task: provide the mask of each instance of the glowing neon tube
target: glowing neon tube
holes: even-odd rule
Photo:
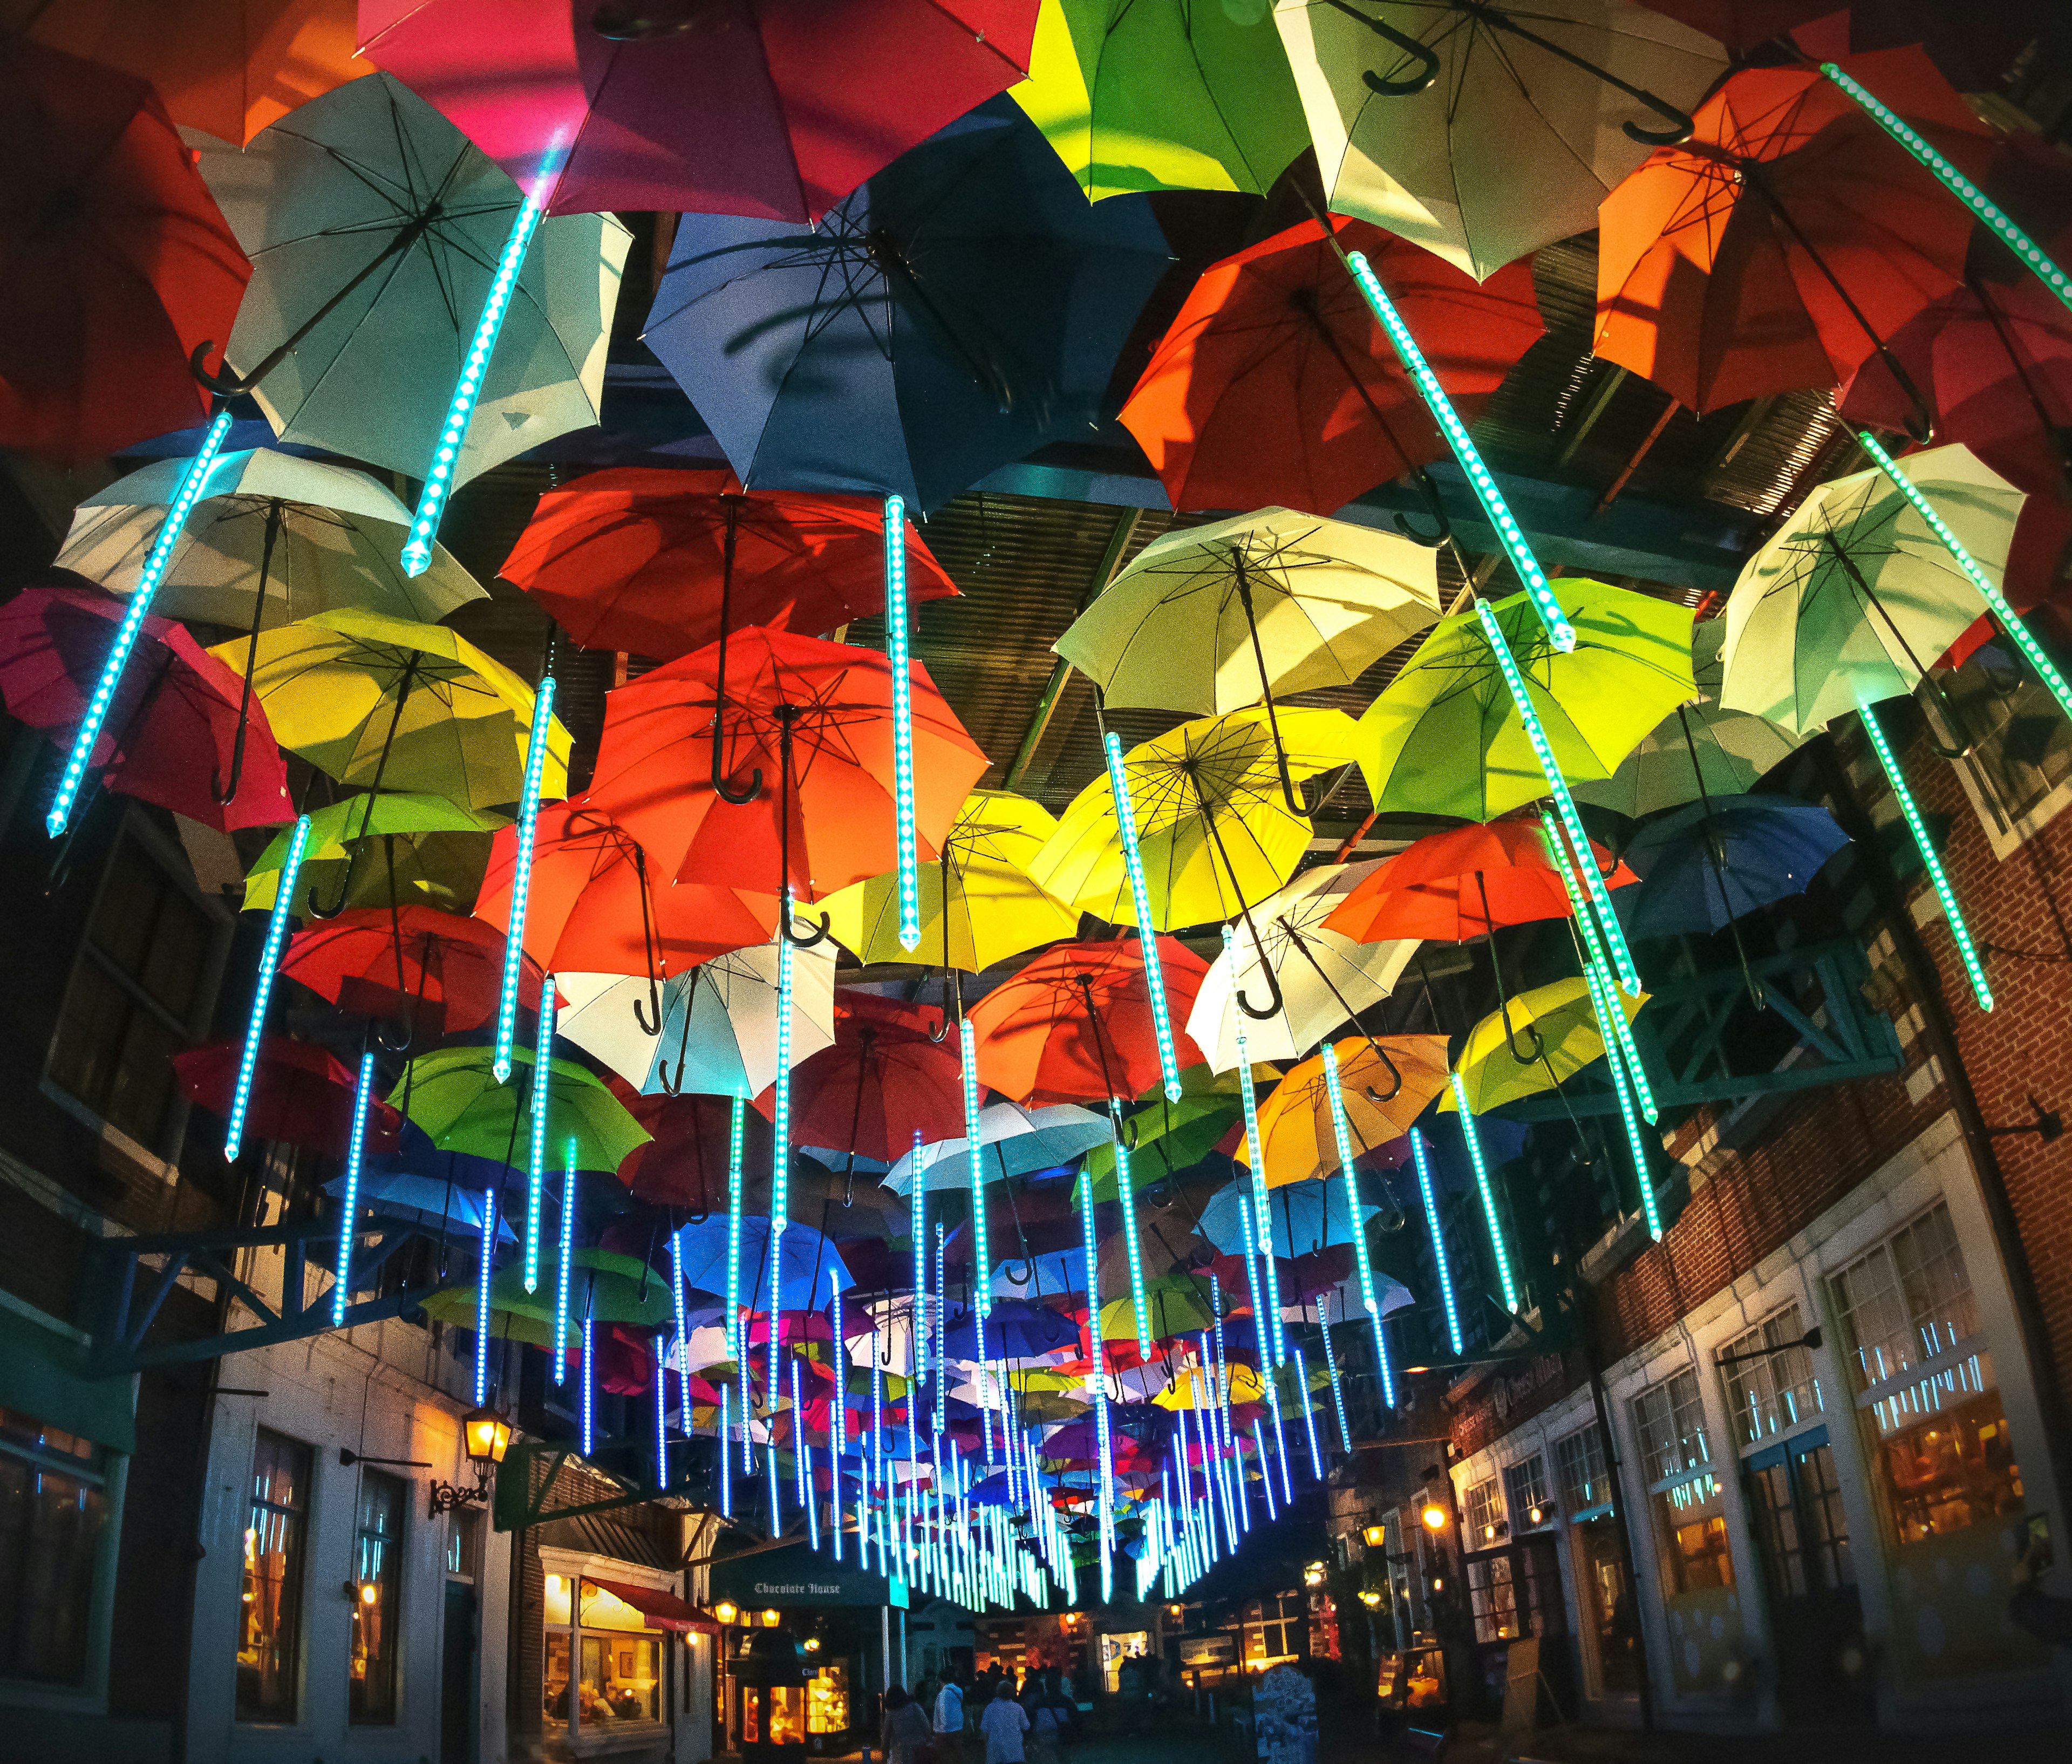
[[[897,896],[898,907],[898,938],[902,948],[911,953],[920,941],[917,841],[911,721],[911,636],[906,561],[905,504],[896,493],[885,497],[882,512],[885,600],[884,619],[892,693]],[[947,915],[949,904],[946,898],[941,908]]]
[[[528,1087],[531,1131],[527,1224],[522,1266],[524,1290],[529,1294],[537,1290],[540,1267],[540,1245],[547,1160],[547,1133],[551,1100],[552,1046],[555,1032],[556,1009],[553,976],[543,977],[535,1051]]]
[[[368,1118],[371,1106],[375,1069],[372,1052],[363,1052],[353,1106],[353,1115],[344,1174],[336,1273],[333,1288],[332,1327],[344,1327],[350,1292],[351,1261],[356,1239],[359,1192]]]
[[[227,1124],[224,1149],[227,1161],[234,1163],[240,1153],[242,1135],[263,1038],[264,1026],[290,915],[294,889],[310,834],[310,817],[303,814],[295,824],[280,874],[255,983],[254,996]]]
[[[1413,1128],[1409,1135],[1420,1194],[1427,1221],[1452,1351],[1457,1357],[1465,1351],[1464,1339],[1446,1253],[1441,1223],[1437,1205],[1435,1192],[1420,1135]]]
[[[560,1226],[559,1252],[557,1272],[556,1332],[552,1366],[556,1384],[565,1384],[569,1357],[570,1289],[577,1190],[577,1141],[572,1137],[566,1143]]]
[[[1463,1080],[1457,1071],[1449,1075],[1462,1134],[1474,1175],[1507,1311],[1515,1315],[1519,1310],[1518,1296],[1506,1249],[1490,1180]]]
[[[544,674],[536,693],[515,835],[514,863],[492,1069],[499,1083],[508,1082],[513,1069],[512,1056],[524,964],[524,943],[545,764],[550,746],[555,682],[552,674]],[[551,983],[543,980],[542,1003],[544,1007]]]
[[[1129,792],[1123,753],[1118,737],[1111,730],[1104,735],[1104,758],[1116,811],[1119,836],[1139,933],[1141,952],[1166,1100],[1177,1104],[1182,1094],[1162,970],[1139,844],[1133,803]]]
[[[475,1405],[480,1408],[487,1404],[488,1359],[490,1343],[491,1292],[496,1235],[496,1191],[493,1187],[485,1190],[482,1207],[482,1235],[478,1284],[473,1396]]]

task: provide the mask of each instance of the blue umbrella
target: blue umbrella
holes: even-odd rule
[[[1622,854],[1625,861],[1642,878],[1638,885],[1617,891],[1614,902],[1630,937],[1712,933],[1749,913],[1803,890],[1825,862],[1849,841],[1824,808],[1769,795],[1712,796],[1643,824]]]
[[[482,1228],[481,1194],[442,1178],[405,1172],[389,1174],[372,1170],[363,1172],[357,1190],[360,1204],[380,1214],[411,1218],[429,1223],[449,1223],[458,1240],[471,1233],[479,1239]],[[503,1217],[497,1221],[499,1243],[515,1243],[516,1235]],[[327,1194],[342,1195],[348,1179],[342,1176],[323,1186]]]
[[[1351,1230],[1343,1183],[1313,1180],[1283,1185],[1270,1190],[1268,1206],[1276,1257],[1291,1260],[1329,1244],[1350,1244]],[[1248,1248],[1240,1201],[1250,1201],[1249,1182],[1235,1182],[1217,1191],[1202,1210],[1198,1232],[1224,1255],[1240,1255]],[[1362,1203],[1362,1220],[1372,1218],[1381,1208]]]
[[[1084,1251],[1081,1248],[1034,1255],[1026,1260],[1011,1260],[997,1264],[991,1281],[991,1293],[995,1300],[1056,1296],[1084,1289],[1086,1274]]]
[[[789,1222],[779,1240],[777,1309],[812,1310],[829,1301],[837,1289],[854,1284],[832,1241],[810,1227]],[[684,1281],[689,1288],[714,1295],[724,1295],[727,1287],[728,1218],[722,1213],[680,1227]],[[740,1249],[742,1299],[758,1310],[771,1310],[771,1221],[765,1216],[744,1215],[741,1221]]]
[[[1059,1312],[1039,1303],[1011,1298],[996,1301],[985,1322],[985,1349],[988,1359],[1022,1359],[1044,1355],[1059,1348],[1075,1346],[1079,1341],[1079,1325]],[[955,1359],[976,1359],[979,1354],[976,1322],[970,1312],[960,1312],[950,1320],[944,1345],[946,1354]]]
[[[979,1116],[981,1167],[987,1182],[1048,1170],[1110,1139],[1112,1130],[1107,1118],[1076,1105],[1059,1104],[1033,1108],[1003,1101],[987,1106]],[[927,1190],[969,1190],[971,1177],[968,1139],[961,1137],[923,1146],[900,1158],[886,1174],[882,1184],[898,1195],[907,1195],[917,1170]]]
[[[684,216],[645,339],[683,387],[746,485],[901,495],[927,512],[993,471],[1058,438],[1084,435],[1098,417],[1116,360],[1149,294],[1171,265],[1163,236],[1145,199],[1124,195],[1091,206],[1055,152],[1010,98],[983,105],[903,154],[812,227],[719,216]]]

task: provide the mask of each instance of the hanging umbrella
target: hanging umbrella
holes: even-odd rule
[[[783,1306],[815,1310],[825,1304],[834,1293],[855,1284],[833,1241],[811,1227],[788,1222],[781,1235],[773,1239],[767,1215],[743,1215],[739,1232],[741,1289],[744,1301],[754,1301],[766,1314],[771,1291],[769,1254],[774,1240],[778,1256],[779,1291]],[[723,1297],[728,1291],[728,1263],[730,1221],[724,1214],[716,1213],[705,1220],[684,1224],[676,1234],[681,1248],[684,1284],[695,1289]]]
[[[1326,1246],[1350,1244],[1352,1227],[1344,1184],[1321,1180],[1282,1184],[1272,1190],[1267,1209],[1275,1257],[1284,1260],[1312,1253]],[[1219,1190],[1201,1215],[1200,1233],[1227,1256],[1240,1256],[1256,1250],[1257,1224],[1248,1218],[1249,1183],[1234,1182]],[[1383,1208],[1363,1203],[1359,1210],[1362,1223],[1383,1212]]]
[[[684,216],[645,333],[648,344],[685,389],[745,484],[899,495],[926,513],[988,473],[1098,420],[1116,357],[1170,260],[1157,224],[1139,199],[1092,207],[1039,132],[1009,101],[997,100],[958,118],[845,198],[812,228],[691,214]]]
[[[1602,204],[1594,353],[1649,379],[1690,408],[1702,413],[1756,396],[1839,383],[1926,306],[1959,282],[1972,223],[1959,204],[1937,200],[1920,171],[1865,112],[1815,68],[1744,68],[1697,109],[1692,138],[1657,154]],[[1991,146],[1986,130],[1916,49],[1857,57],[1850,68],[1971,177],[1982,177]],[[1911,427],[1924,434],[1933,413],[1910,393]]]
[[[280,743],[342,783],[380,792],[384,786],[438,795],[471,808],[515,804],[520,795],[535,695],[517,676],[447,628],[346,607],[261,632],[255,646],[237,639],[211,652],[235,667],[253,652],[252,681]],[[551,724],[541,789],[550,799],[565,794],[569,736],[557,720]]]
[[[1368,938],[1344,931],[1334,923],[1375,866],[1333,864],[1308,869],[1253,908],[1249,925],[1240,925],[1203,981],[1188,1022],[1188,1033],[1207,1053],[1213,1071],[1231,1071],[1240,1063],[1239,1036],[1250,1059],[1298,1060],[1327,1034],[1358,1020],[1359,1014],[1390,994],[1417,946],[1417,933]]]
[[[1223,1392],[1212,1368],[1201,1367],[1190,1377],[1184,1372],[1170,1387],[1152,1399],[1161,1408],[1212,1410],[1222,1407]],[[1231,1404],[1235,1407],[1265,1401],[1264,1386],[1256,1367],[1235,1362],[1228,1366]],[[1205,1301],[1198,1298],[1191,1306],[1182,1299],[1173,1318],[1174,1334],[1189,1334],[1214,1325]],[[1182,1315],[1191,1316],[1198,1311],[1200,1322],[1181,1322]],[[1176,1286],[1173,1295],[1179,1299],[1182,1290]]]
[[[989,1359],[1021,1360],[1040,1358],[1063,1348],[1076,1347],[1081,1338],[1077,1325],[1061,1310],[1034,1301],[1009,1299],[994,1304],[982,1321],[985,1357]],[[980,1321],[973,1311],[960,1309],[945,1321],[943,1345],[944,1354],[956,1359],[973,1360],[979,1359]]]
[[[1091,201],[1136,191],[1199,189],[1265,195],[1289,163],[1309,146],[1300,98],[1264,6],[1235,6],[1218,0],[1184,0],[1149,6],[1128,0],[1053,0],[1039,14],[1025,80],[1009,93],[1039,127]]]
[[[531,1053],[524,1048],[513,1049],[514,1062],[529,1069],[525,1080],[499,1084],[492,1069],[491,1049],[451,1046],[413,1058],[390,1099],[441,1148],[480,1157],[509,1161],[514,1145],[522,1152],[530,1143],[532,1108]],[[579,1170],[613,1171],[649,1137],[598,1079],[573,1060],[551,1059],[547,1081],[549,1116],[556,1150],[573,1143]]]
[[[1544,1092],[1604,1055],[1605,1046],[1587,981],[1579,975],[1528,990],[1510,1001],[1508,1009],[1483,1018],[1470,1030],[1454,1067],[1466,1088],[1470,1109],[1478,1117],[1506,1104]],[[1613,993],[1630,1022],[1648,997],[1644,992],[1635,997],[1616,989]],[[1534,1050],[1527,1059],[1519,1059],[1514,1036],[1527,1030],[1527,1044]],[[1453,1111],[1456,1101],[1449,1088],[1441,1096],[1441,1112]]]
[[[1287,807],[1293,785],[1353,759],[1355,726],[1342,711],[1305,708],[1272,714],[1257,709],[1192,722],[1131,750],[1123,761],[1155,927],[1165,931],[1231,918],[1281,886],[1314,837],[1309,819]],[[1041,854],[1034,873],[1038,881],[1059,897],[1115,924],[1134,924],[1136,915],[1117,825],[1113,793],[1105,772],[1079,792]]]
[[[835,994],[836,1018],[832,1043],[807,1056],[792,1071],[790,1122],[793,1141],[889,1162],[910,1152],[918,1136],[930,1142],[956,1136],[964,1125],[961,1066],[955,1052],[935,1042],[931,1030],[940,1025],[935,1013],[923,1015],[864,993],[844,989]],[[758,1111],[767,1113],[774,1101],[766,1092],[755,1099]]]
[[[245,1135],[249,1141],[276,1141],[342,1157],[351,1137],[358,1096],[356,1074],[326,1049],[314,1043],[269,1034],[261,1042],[245,1112]],[[175,1053],[170,1059],[175,1081],[189,1100],[221,1117],[229,1115],[242,1062],[243,1040],[234,1038]],[[401,1117],[385,1105],[377,1105],[368,1117],[366,1145],[369,1149],[393,1149]]]
[[[1161,1071],[1140,946],[1135,938],[1120,938],[1062,945],[1045,952],[984,997],[968,1015],[975,1034],[977,1073],[981,1083],[1013,1100],[1031,1104],[1138,1095],[1161,1079]],[[1191,1007],[1207,965],[1171,938],[1159,939],[1159,953],[1173,1016],[1180,1021]],[[1190,1038],[1178,1036],[1179,1063],[1190,1065],[1201,1058]]]
[[[463,808],[436,795],[387,792],[367,796],[352,796],[310,812],[311,825],[290,911],[298,918],[323,916],[308,904],[312,898],[327,903],[322,911],[332,915],[348,909],[421,905],[443,912],[467,911],[475,901],[501,816]],[[242,907],[248,911],[272,907],[292,834],[291,828],[278,835],[248,873]]]
[[[623,467],[590,474],[545,495],[498,574],[529,592],[580,644],[668,660],[705,647],[732,629],[755,625],[816,636],[884,610],[883,509],[875,499],[743,491],[732,473]],[[909,602],[955,594],[955,586],[909,522],[905,540]]]
[[[1618,0],[1534,0],[1531,6],[1458,7],[1448,0],[1389,0],[1356,6],[1327,0],[1276,0],[1276,15],[1302,101],[1332,208],[1368,220],[1433,251],[1479,279],[1545,244],[1591,229],[1603,196],[1640,164],[1652,145],[1682,139],[1692,125],[1688,113],[1726,66],[1717,44],[1681,25]]]
[[[598,417],[610,322],[630,234],[610,217],[578,216],[542,223],[519,273],[463,438],[452,459],[438,458],[452,391],[462,372],[508,236],[524,199],[517,187],[433,109],[384,74],[337,87],[261,130],[245,150],[200,139],[199,167],[253,265],[253,290],[229,327],[204,334],[224,341],[220,368],[208,383],[226,393],[249,392],[280,438],[425,479],[437,464],[456,486],[508,458]]]
[[[557,1032],[644,1091],[752,1096],[767,1088],[776,1073],[780,1036],[778,1017],[779,943],[775,940],[717,955],[664,981],[660,1034],[649,1032],[650,985],[647,977],[557,972],[555,981],[567,1005],[557,1020]],[[832,1043],[835,953],[832,944],[795,952],[788,1039],[791,1064]]]
[[[1167,1104],[1160,1091],[1149,1107],[1130,1115],[1119,1126],[1120,1143],[1129,1155],[1132,1192],[1169,1182],[1177,1174],[1198,1164],[1215,1149],[1240,1114],[1241,1104],[1236,1098],[1207,1095],[1187,1096],[1177,1104]],[[1118,1199],[1116,1146],[1110,1141],[1092,1146],[1083,1166],[1097,1202]],[[1271,1082],[1273,1068],[1263,1067]]]
[[[1001,1101],[980,1111],[980,1166],[988,1181],[1001,1180],[1067,1164],[1109,1137],[1112,1129],[1105,1117],[1069,1103],[1033,1107]],[[969,1190],[972,1177],[968,1141],[961,1137],[926,1145],[902,1156],[887,1171],[882,1184],[897,1194],[907,1195],[917,1171],[927,1191]]]
[[[570,1333],[575,1334],[586,1317],[595,1326],[619,1322],[653,1329],[673,1322],[672,1298],[666,1281],[637,1257],[602,1248],[578,1248],[569,1257]],[[535,1291],[525,1290],[523,1267],[515,1262],[494,1273],[489,1291],[490,1337],[538,1347],[556,1347],[560,1256],[544,1248]],[[420,1302],[427,1318],[458,1329],[472,1330],[477,1326],[479,1284],[444,1288]]]
[[[504,940],[489,925],[417,903],[399,903],[392,907],[362,907],[304,927],[290,936],[280,964],[279,976],[308,988],[348,1014],[398,1020],[409,1038],[420,1031],[432,1038],[479,1028],[499,1005],[504,954]],[[521,968],[520,1001],[527,1009],[537,1009],[540,981],[538,971],[528,962]]]
[[[1404,1135],[1429,1103],[1446,1086],[1445,1038],[1437,1035],[1395,1035],[1379,1038],[1379,1052],[1363,1037],[1334,1043],[1340,1071],[1340,1090],[1355,1157],[1377,1151]],[[1322,1057],[1317,1055],[1291,1070],[1257,1108],[1264,1180],[1269,1188],[1330,1175],[1340,1168],[1335,1126]]]
[[[715,694],[716,647],[661,666],[610,694],[590,800],[639,841],[667,874],[689,881],[774,891],[784,885],[807,900],[890,868],[895,861],[891,674],[883,655],[794,634],[753,629],[736,634],[725,697]],[[988,763],[917,664],[912,717],[919,837],[932,852]],[[714,716],[723,722],[725,752],[713,754]]]
[[[1980,615],[1981,598],[1943,544],[1882,471],[1874,468],[1819,485],[1745,566],[1725,608],[1721,704],[1758,715],[1803,738],[1860,703],[1911,693],[1937,660]],[[1904,471],[1981,567],[1996,579],[2003,569],[2024,495],[1962,446],[1948,446],[1908,457]]]
[[[361,0],[362,53],[428,99],[555,215],[604,209],[748,214],[812,222],[899,152],[1025,75],[1035,21],[1036,0],[888,0],[865,7],[828,7],[810,0],[724,0],[718,6],[619,1],[575,9],[553,0]]]
[[[1727,629],[1725,619],[1712,619],[1696,625],[1693,632],[1693,672],[1701,698],[1676,708],[1624,759],[1610,779],[1578,783],[1572,791],[1576,799],[1635,819],[1702,797],[1744,794],[1796,750],[1802,739],[1759,716],[1724,709],[1717,701],[1722,674],[1721,651]]]
[[[371,1168],[362,1171],[354,1191],[360,1206],[382,1217],[398,1217],[450,1228],[455,1241],[479,1243],[483,1227],[483,1197],[473,1190],[436,1177],[404,1171],[390,1172]],[[504,1216],[496,1219],[495,1235],[499,1246],[516,1243],[516,1235]],[[342,1199],[353,1179],[343,1175],[321,1186],[326,1193]]]
[[[1012,792],[978,789],[968,797],[938,847],[937,857],[919,870],[920,939],[911,952],[898,940],[898,874],[890,871],[841,890],[824,901],[832,936],[865,964],[934,959],[940,967],[976,973],[1029,949],[1069,940],[1078,931],[1079,912],[1050,896],[1030,877],[1030,869],[1058,823],[1041,804]]]
[[[187,355],[207,339],[227,334],[252,270],[175,127],[149,84],[43,46],[10,38],[0,75],[0,148],[11,171],[0,208],[0,444],[72,463],[118,451],[142,440],[192,426],[208,415],[208,400],[187,373]]]
[[[625,1079],[612,1074],[606,1085],[652,1139],[634,1150],[616,1172],[635,1199],[652,1204],[687,1210],[695,1217],[727,1208],[733,1100],[686,1093],[678,1097],[639,1092]],[[771,1141],[768,1125],[758,1114],[744,1109],[742,1169],[767,1172],[771,1166]]]
[[[1536,822],[1515,820],[1465,826],[1424,836],[1396,855],[1371,867],[1324,923],[1348,937],[1426,939],[1456,943],[1491,935],[1498,927],[1570,915],[1570,898]],[[1636,874],[1593,843],[1590,853],[1608,889],[1625,886],[1638,880]]]
[[[263,717],[258,720],[248,786],[226,804],[211,785],[228,773],[239,742],[240,683],[234,673],[173,620],[148,615],[142,627],[143,645],[124,672],[90,757],[106,786],[223,830],[290,821],[296,816],[279,750]],[[28,587],[0,607],[0,696],[15,719],[64,740],[77,728],[95,693],[115,630],[124,615],[122,603],[92,588]]]
[[[1332,216],[1329,236],[1319,220],[1308,220],[1211,265],[1195,283],[1118,416],[1145,452],[1175,508],[1248,507],[1270,503],[1327,515],[1381,483],[1409,475],[1446,531],[1437,491],[1421,468],[1450,451],[1429,409],[1333,245],[1363,253],[1400,313],[1463,422],[1474,421],[1511,368],[1544,333],[1527,265],[1505,265],[1482,284],[1432,253],[1358,220]]]
[[[1826,808],[1775,796],[1743,795],[1714,797],[1684,807],[1642,826],[1629,845],[1624,857],[1640,871],[1640,886],[1614,898],[1630,938],[1709,933],[1753,911],[1803,890],[1824,863],[1849,841]]]
[[[1435,621],[1440,611],[1435,554],[1393,535],[1281,508],[1268,509],[1161,536],[1137,555],[1060,637],[1053,648],[1101,688],[1104,705],[1218,714],[1264,701],[1272,726],[1275,696],[1354,684],[1372,663]]]
[[[1444,619],[1359,720],[1359,760],[1375,808],[1488,820],[1548,794],[1546,776],[1474,610],[1467,609]],[[1691,672],[1691,611],[1675,603],[1580,578],[1560,577],[1550,587],[1577,635],[1573,652],[1556,651],[1523,593],[1491,605],[1562,773],[1570,780],[1608,777],[1640,738],[1696,690]]]
[[[145,6],[123,0],[8,0],[0,6],[0,28],[151,83],[174,122],[240,145],[287,111],[371,70],[356,57],[354,0],[159,0]]]

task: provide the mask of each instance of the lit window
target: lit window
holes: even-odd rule
[[[307,1446],[261,1429],[254,1447],[252,1496],[244,1546],[241,1622],[236,1663],[236,1715],[240,1721],[290,1723],[297,1717],[299,1637],[311,1454]]]
[[[1941,1203],[1836,1275],[1835,1284],[1840,1307],[1851,1338],[1856,1387],[1860,1392],[1947,1354],[1979,1331],[1976,1307],[1947,1206]]]
[[[1712,1472],[1696,1374],[1687,1367],[1640,1393],[1632,1403],[1658,1542],[1665,1599],[1733,1586],[1733,1577],[1720,1483]]]
[[[1480,1548],[1495,1540],[1497,1523],[1504,1518],[1498,1480],[1493,1478],[1469,1486],[1462,1500],[1462,1520],[1470,1549]]]
[[[397,1720],[396,1671],[397,1656],[405,1485],[397,1478],[378,1471],[363,1470],[356,1536],[348,1717],[356,1725],[390,1725]]]
[[[1614,1499],[1601,1431],[1595,1422],[1556,1441],[1555,1451],[1562,1503],[1565,1513],[1571,1519],[1579,1519],[1607,1510]]]
[[[1546,1523],[1553,1517],[1544,1457],[1536,1453],[1520,1462],[1507,1467],[1503,1473],[1507,1501],[1514,1530],[1527,1528]]]
[[[0,1678],[53,1684],[79,1684],[85,1676],[89,1651],[97,1564],[109,1516],[101,1449],[85,1439],[50,1427],[26,1413],[0,1408]]]
[[[1733,1362],[1723,1368],[1733,1427],[1741,1446],[1758,1443],[1817,1418],[1823,1410],[1823,1400],[1809,1349],[1797,1344],[1805,1333],[1799,1306],[1794,1302],[1727,1344],[1720,1351],[1721,1359]]]

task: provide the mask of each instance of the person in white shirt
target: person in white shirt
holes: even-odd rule
[[[985,1764],[1025,1764],[1023,1737],[1031,1725],[1026,1713],[1015,1700],[1011,1680],[1003,1680],[996,1689],[994,1697],[980,1714],[980,1726],[985,1740]]]
[[[965,1723],[963,1689],[957,1673],[953,1670],[946,1671],[943,1685],[936,1699],[934,1711],[934,1751],[935,1764],[963,1764],[963,1732]]]

